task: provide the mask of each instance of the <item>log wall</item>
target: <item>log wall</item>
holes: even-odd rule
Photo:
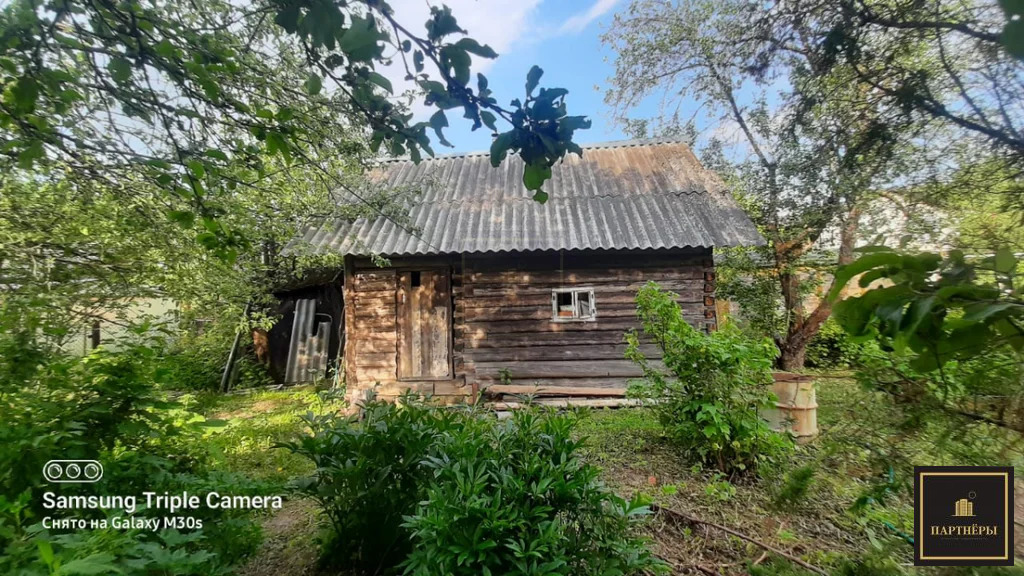
[[[380,395],[393,396],[406,389],[462,400],[473,395],[477,389],[496,385],[513,386],[507,392],[519,392],[535,386],[587,389],[596,396],[602,390],[625,388],[627,380],[642,375],[633,363],[624,359],[624,332],[637,327],[634,298],[638,289],[651,280],[678,294],[686,319],[700,329],[715,330],[714,273],[710,248],[649,252],[557,252],[392,259],[390,268],[380,269],[367,260],[353,260],[345,276],[346,336],[346,378],[349,390],[358,393],[376,385]],[[430,268],[444,265],[451,271],[453,379],[411,382],[397,378],[396,295],[398,271]],[[588,322],[552,322],[551,290],[574,287],[593,288],[598,319]],[[643,349],[652,359],[660,356],[657,347],[646,343]]]
[[[597,395],[595,389],[622,389],[630,378],[642,376],[638,366],[625,358],[624,332],[640,326],[636,318],[635,295],[650,280],[678,294],[685,318],[697,327],[707,330],[715,329],[713,264],[710,249],[649,253],[597,253],[577,252],[529,254],[510,256],[466,256],[463,260],[463,292],[456,317],[455,340],[463,344],[466,372],[471,381],[482,387],[500,385],[509,392],[528,391],[532,386],[577,388],[580,394]],[[551,290],[576,287],[593,289],[598,319],[588,322],[552,322]],[[660,349],[649,343],[642,348],[649,358],[660,358]]]

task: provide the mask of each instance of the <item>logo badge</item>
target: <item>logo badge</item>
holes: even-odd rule
[[[103,467],[100,462],[93,460],[50,460],[43,466],[43,475],[46,480],[52,483],[95,483],[103,477]]]
[[[915,566],[1013,566],[1013,467],[915,467]]]

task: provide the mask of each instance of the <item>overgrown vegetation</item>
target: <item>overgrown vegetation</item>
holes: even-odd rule
[[[710,334],[700,333],[685,320],[675,294],[663,291],[655,283],[649,283],[636,294],[637,310],[644,336],[651,338],[661,351],[664,369],[657,363],[648,360],[640,350],[640,332],[628,332],[626,357],[638,363],[644,372],[644,382],[631,388],[633,395],[655,401],[655,410],[662,425],[688,456],[698,462],[710,465],[727,474],[756,470],[760,466],[786,453],[789,447],[789,439],[771,431],[758,410],[769,406],[772,398],[769,389],[775,349],[770,340],[751,340],[734,327],[727,326]]]
[[[581,458],[581,442],[573,436],[577,417],[532,409],[517,412],[501,421],[468,407],[448,409],[431,406],[412,396],[405,396],[398,404],[372,400],[363,407],[362,417],[312,416],[305,420],[313,433],[285,444],[286,448],[311,460],[317,466],[314,475],[298,484],[299,491],[319,502],[329,523],[323,560],[331,565],[354,566],[366,573],[405,573],[442,576],[488,574],[635,574],[662,569],[631,529],[649,511],[639,499],[625,500],[601,487],[598,469]]]
[[[247,510],[199,508],[193,516],[204,525],[201,529],[120,530],[112,527],[98,530],[44,529],[43,517],[60,515],[44,508],[44,490],[58,496],[107,494],[99,484],[48,484],[41,475],[45,462],[54,459],[97,459],[104,464],[104,486],[117,486],[117,494],[138,495],[144,492],[205,492],[212,489],[225,493],[262,494],[268,487],[240,475],[214,468],[201,440],[205,433],[203,417],[169,398],[157,388],[164,376],[159,366],[160,342],[144,339],[115,353],[100,349],[82,358],[61,356],[38,343],[34,318],[0,313],[0,410],[4,415],[0,437],[0,572],[16,574],[225,574],[236,561],[255,550],[260,533]],[[160,517],[160,510],[127,510],[115,508],[77,510],[75,516],[87,520],[109,519],[134,512],[140,517]]]

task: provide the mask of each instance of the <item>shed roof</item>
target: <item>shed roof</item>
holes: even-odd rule
[[[336,220],[310,227],[291,244],[305,244],[314,251],[362,255],[414,255],[545,250],[599,249],[652,249],[763,244],[764,240],[715,174],[702,166],[686,144],[671,140],[618,141],[584,147],[583,156],[569,155],[552,170],[552,179],[544,184],[550,198],[544,205],[534,201],[521,180],[523,161],[514,155],[494,169],[486,152],[439,157],[417,163],[407,160],[385,161],[377,174],[393,187],[422,186],[408,204],[410,224],[403,226],[384,216],[351,222]]]

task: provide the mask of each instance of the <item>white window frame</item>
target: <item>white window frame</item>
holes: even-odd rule
[[[552,321],[561,323],[568,322],[592,322],[597,320],[597,312],[595,295],[593,288],[585,287],[571,288],[553,289],[551,299]],[[560,294],[572,294],[572,316],[560,316],[558,302]],[[580,294],[586,294],[590,304],[590,314],[583,315],[580,305]]]

